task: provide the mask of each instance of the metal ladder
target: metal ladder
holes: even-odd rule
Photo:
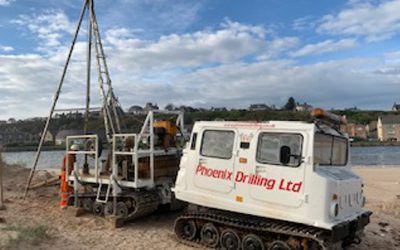
[[[96,16],[93,10],[93,2],[90,10],[90,21],[92,24],[92,31],[94,35],[95,42],[96,57],[98,73],[98,79],[100,90],[102,96],[103,102],[103,114],[105,118],[104,121],[107,135],[110,143],[111,142],[113,134],[121,132],[120,122],[117,109],[118,103],[117,99],[114,94],[113,90],[110,76],[102,43]],[[106,86],[107,89],[105,89],[105,84]]]
[[[100,181],[97,192],[96,198],[96,202],[103,203],[107,203],[109,198],[109,195],[111,191],[112,182],[111,184],[112,177],[110,175],[110,180],[108,184],[106,185],[108,185],[105,198],[104,200],[100,199],[101,193],[101,191],[103,183],[104,182]]]

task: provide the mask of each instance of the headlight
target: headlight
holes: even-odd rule
[[[333,217],[337,217],[339,212],[339,206],[337,202],[333,202],[331,205],[330,210],[330,215]]]

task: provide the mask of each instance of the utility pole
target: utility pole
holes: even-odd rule
[[[4,202],[3,183],[3,165],[4,165],[0,154],[0,209],[0,210],[4,210],[5,209]],[[0,152],[1,154],[2,149],[0,147]]]

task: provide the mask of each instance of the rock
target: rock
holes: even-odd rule
[[[113,229],[115,229],[123,227],[123,226],[125,222],[126,221],[122,218],[119,218],[115,216],[107,216],[106,219],[107,223],[105,224],[107,225]]]
[[[382,227],[386,227],[390,224],[389,223],[383,222],[379,222],[378,225]]]
[[[381,230],[380,228],[380,232],[384,233],[385,234],[389,233],[388,232],[388,231],[382,228]]]
[[[67,209],[65,209],[66,213],[67,213],[71,216],[75,217],[79,217],[85,214],[86,212],[85,210],[79,207],[77,208],[73,207],[69,206],[71,207],[67,207]]]
[[[6,220],[4,218],[0,217],[0,223],[6,223]]]

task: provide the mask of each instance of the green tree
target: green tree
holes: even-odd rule
[[[296,106],[296,103],[294,98],[292,97],[290,97],[287,102],[284,106],[283,109],[286,110],[294,110]]]
[[[172,103],[170,103],[166,105],[164,109],[168,111],[172,111],[176,108],[175,107]]]

